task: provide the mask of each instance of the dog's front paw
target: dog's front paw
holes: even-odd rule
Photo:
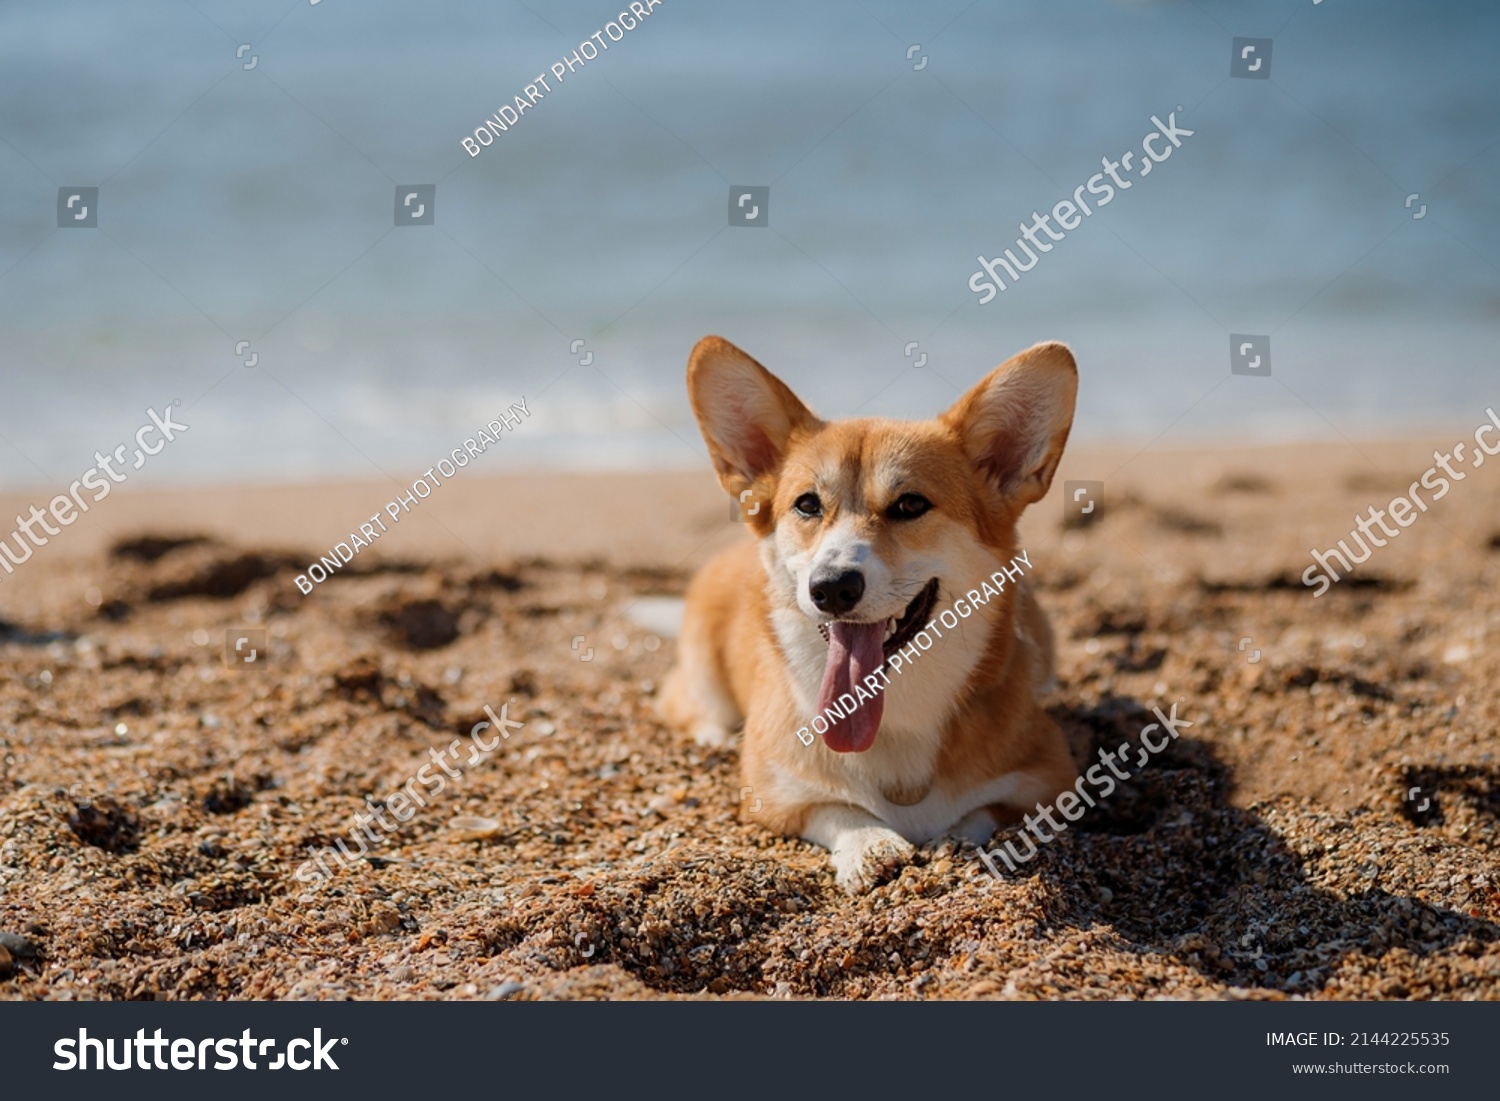
[[[883,827],[870,827],[850,832],[831,852],[838,885],[851,895],[864,894],[897,871],[910,860],[916,848],[895,832]]]
[[[947,831],[945,836],[960,844],[967,842],[977,847],[983,846],[991,838],[998,827],[994,814],[987,808],[978,808],[967,815]]]
[[[720,724],[711,722],[702,722],[693,727],[692,734],[694,742],[699,746],[710,749],[720,749],[728,747],[732,740],[732,731]]]

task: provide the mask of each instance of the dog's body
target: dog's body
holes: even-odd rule
[[[989,579],[1024,551],[1014,543],[1019,512],[1046,493],[1071,426],[1077,374],[1063,345],[1038,345],[998,368],[937,421],[820,421],[777,379],[733,346],[713,336],[700,341],[688,365],[689,391],[722,484],[743,506],[757,543],[732,548],[706,565],[689,589],[677,664],[663,689],[662,711],[669,723],[707,744],[723,744],[743,720],[742,766],[748,816],[777,831],[829,847],[841,886],[866,890],[919,844],[951,832],[977,840],[1071,785],[1077,771],[1061,733],[1036,703],[1037,689],[1052,678],[1052,642],[1046,619],[1022,582],[989,587]],[[930,648],[892,677],[888,659],[954,605],[971,608],[956,628],[933,627]],[[798,734],[818,714],[839,719],[837,700],[858,691],[860,703],[808,745]],[[984,582],[987,600],[963,600]]]

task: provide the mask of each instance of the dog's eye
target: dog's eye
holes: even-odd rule
[[[931,509],[932,503],[918,494],[908,493],[901,496],[888,508],[887,513],[888,518],[898,520],[910,520],[920,517]]]
[[[806,493],[797,498],[794,504],[795,511],[800,515],[807,518],[815,518],[821,516],[822,512],[821,502],[816,494]]]

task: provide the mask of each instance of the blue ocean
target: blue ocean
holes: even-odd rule
[[[992,366],[1039,339],[1069,341],[1082,370],[1075,439],[1181,443],[1368,437],[1478,424],[1500,396],[1500,65],[1500,5],[1470,0],[923,2],[658,2],[624,30],[618,3],[454,0],[5,0],[0,12],[0,487],[63,486],[174,398],[190,431],[138,476],[156,482],[265,482],[367,476],[425,468],[523,394],[532,411],[504,467],[680,467],[705,461],[681,381],[689,348],[707,332],[738,342],[825,415],[927,416],[945,407]],[[987,303],[969,285],[979,266],[1127,151],[1137,174]],[[1141,175],[1142,139],[1170,115],[1190,134]],[[473,131],[519,95],[528,109],[480,148]],[[1233,371],[1243,336],[1267,351],[1252,374]]]

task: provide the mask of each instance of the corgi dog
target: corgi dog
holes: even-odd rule
[[[1063,343],[1040,343],[999,366],[934,421],[820,420],[784,383],[730,342],[709,335],[692,350],[687,371],[688,393],[721,485],[739,504],[754,540],[726,550],[703,567],[688,589],[676,665],[663,683],[659,709],[667,724],[706,745],[723,745],[743,722],[742,782],[750,791],[742,812],[752,821],[829,849],[838,884],[851,894],[868,891],[910,859],[916,846],[946,835],[981,843],[1038,802],[1051,803],[1078,774],[1064,736],[1038,704],[1038,694],[1053,680],[1053,642],[1048,622],[1020,576],[1016,523],[1024,509],[1047,494],[1071,428],[1078,382],[1074,358]],[[938,613],[956,607],[961,616],[957,628],[936,626]],[[888,674],[904,653],[907,667]]]

